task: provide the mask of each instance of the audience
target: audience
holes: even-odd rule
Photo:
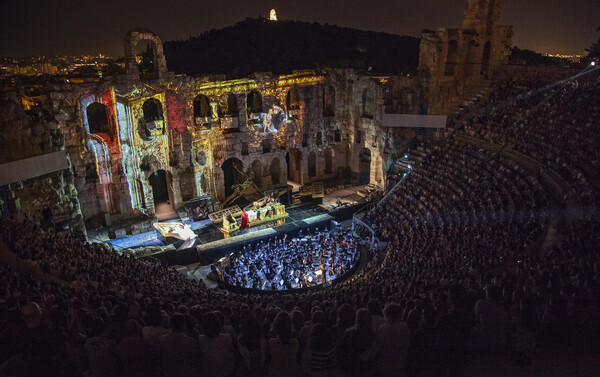
[[[270,295],[254,293],[243,294],[207,288],[201,281],[184,277],[173,269],[118,252],[101,244],[90,244],[43,228],[37,219],[1,219],[0,235],[11,261],[0,266],[2,286],[0,302],[1,374],[19,376],[306,376],[422,375],[432,373],[455,376],[464,371],[471,355],[521,353],[565,347],[577,350],[599,349],[600,264],[597,254],[600,237],[598,212],[600,182],[599,155],[600,88],[598,84],[568,83],[546,88],[539,82],[498,82],[489,96],[479,98],[453,120],[445,139],[421,143],[424,157],[389,195],[362,217],[386,246],[384,253],[374,253],[366,266],[342,283],[316,291],[294,293],[286,282],[279,287],[284,258],[271,258],[271,266],[253,261],[252,253],[285,250],[294,240],[271,240],[239,255],[225,278],[232,284],[253,288],[259,280],[244,270],[254,263],[257,275],[265,275],[258,289],[289,289]],[[356,262],[354,235],[345,231],[312,232],[296,240],[297,247],[317,244],[329,237],[331,248],[321,255],[321,265],[333,257],[349,256],[348,266]],[[544,171],[536,175],[515,161],[463,140],[464,134],[519,152],[545,165]],[[569,186],[563,201],[556,203],[540,176],[554,172]],[[342,273],[349,271],[341,259]]]

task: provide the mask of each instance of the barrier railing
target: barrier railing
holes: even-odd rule
[[[377,202],[375,203],[370,203],[362,207],[357,211],[353,214],[352,223],[352,229],[354,233],[357,225],[359,225],[367,229],[371,234],[370,245],[373,245],[375,241],[375,232],[370,225],[367,224],[357,217],[361,214],[365,214],[367,213],[377,206],[384,203],[395,190],[397,189],[408,174],[407,173]]]

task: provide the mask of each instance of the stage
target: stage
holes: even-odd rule
[[[196,234],[196,238],[189,241],[184,241],[173,238],[165,238],[156,230],[146,231],[138,234],[105,241],[119,251],[130,253],[139,258],[150,258],[157,259],[167,265],[187,265],[200,263],[204,265],[209,265],[222,257],[239,250],[246,244],[257,242],[263,239],[286,234],[290,237],[294,237],[300,230],[329,227],[332,221],[341,222],[352,218],[353,214],[365,205],[367,201],[359,195],[359,190],[367,189],[367,185],[343,188],[330,193],[326,193],[322,204],[311,202],[297,202],[285,209],[288,214],[286,218],[239,230],[229,234],[225,233],[220,229],[222,224],[213,224],[210,219],[194,222],[190,222],[188,217],[181,217],[174,211],[170,212],[168,217],[162,216],[160,222],[179,222],[190,226],[191,230]]]
[[[171,238],[165,238],[156,230],[118,239],[108,241],[115,249],[130,252],[140,258],[155,258],[168,265],[186,265],[200,262],[204,265],[212,263],[223,256],[239,250],[246,244],[260,241],[262,239],[285,234],[292,237],[300,230],[310,228],[330,226],[332,220],[342,221],[351,217],[353,212],[364,204],[352,206],[344,206],[340,212],[328,212],[325,207],[312,203],[300,203],[287,208],[288,217],[252,227],[241,229],[232,234],[223,233],[220,229],[220,224],[213,224],[209,219],[190,223],[188,218],[174,220],[188,224],[198,237],[190,241],[183,241]]]

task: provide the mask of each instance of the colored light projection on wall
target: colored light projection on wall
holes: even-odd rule
[[[179,98],[175,95],[167,92],[166,97],[166,108],[169,121],[169,128],[176,131],[180,133],[184,133],[187,129],[188,124],[186,115],[188,111],[188,107],[184,101]]]
[[[281,107],[275,104],[273,104],[266,113],[253,113],[250,120],[253,127],[261,134],[277,134],[286,121],[287,122],[285,110]]]

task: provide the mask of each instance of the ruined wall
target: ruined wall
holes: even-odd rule
[[[20,87],[4,89],[0,94],[0,159],[4,163],[25,159],[65,149],[65,142],[70,132],[68,121],[69,117],[63,112],[56,109],[53,105],[56,99],[56,95],[45,91],[45,88],[39,88],[39,104],[28,111],[24,111],[20,95]],[[40,216],[42,207],[48,206],[53,211],[55,222],[66,222],[77,231],[85,233],[85,229],[77,191],[74,180],[72,164],[68,169],[47,174],[43,176],[9,184],[3,187],[2,193],[3,215],[10,213],[15,215],[24,214],[31,216]]]
[[[27,194],[20,186],[15,194],[26,200],[44,184],[44,200],[28,200],[31,212],[45,201],[75,213],[79,221],[98,222],[146,213],[153,215],[155,196],[153,179],[163,170],[170,203],[180,209],[185,202],[201,195],[212,195],[221,202],[231,193],[233,185],[241,183],[251,173],[257,186],[246,192],[247,197],[261,196],[263,191],[286,185],[289,179],[301,185],[316,181],[359,184],[374,183],[383,185],[386,168],[399,152],[406,149],[408,136],[402,132],[381,130],[381,123],[386,100],[384,79],[359,75],[351,70],[334,70],[321,75],[311,71],[299,71],[284,75],[256,73],[245,79],[227,80],[218,76],[193,77],[175,76],[166,71],[159,38],[148,31],[135,29],[125,37],[128,70],[126,75],[108,78],[95,82],[53,84],[45,87],[38,105],[49,114],[46,122],[35,122],[25,116],[6,118],[6,129],[9,123],[21,130],[22,136],[2,132],[5,141],[18,147],[2,156],[3,162],[26,157],[19,149],[30,140],[34,141],[29,155],[41,154],[60,149],[67,150],[72,168],[58,175],[38,178],[21,186],[31,188]],[[410,112],[418,111],[424,90],[411,79],[394,82],[393,93],[402,98],[398,103]],[[135,44],[142,38],[151,40],[154,45],[156,75],[151,77],[135,70]],[[7,114],[18,114],[19,104],[5,106]]]
[[[500,25],[500,13],[499,0],[469,0],[464,12],[463,25],[462,29],[449,29],[441,28],[434,31],[428,29],[422,33],[420,48],[419,64],[418,71],[428,89],[428,108],[426,113],[433,114],[445,114],[469,87],[481,85],[481,81],[493,79],[496,71],[503,65],[508,63],[512,41],[512,27]]]

